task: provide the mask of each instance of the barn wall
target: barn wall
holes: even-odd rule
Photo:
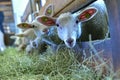
[[[112,54],[114,68],[115,72],[116,71],[120,70],[120,48],[119,50],[120,46],[120,5],[119,7],[120,3],[120,0],[105,0],[106,5],[107,7],[109,18],[109,22],[110,30],[111,40]],[[119,77],[120,79],[120,76]]]

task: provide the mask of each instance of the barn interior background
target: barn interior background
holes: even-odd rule
[[[4,13],[4,23],[3,23],[5,34],[5,45],[7,46],[11,46],[13,44],[14,40],[10,39],[10,36],[15,34],[21,32],[21,28],[20,30],[16,25],[21,22],[26,22],[24,21],[30,22],[35,19],[35,17],[34,13],[37,12],[41,15],[44,14],[44,11],[47,5],[52,4],[56,7],[54,7],[54,12],[53,16],[56,17],[60,14],[64,12],[70,11],[74,13],[75,12],[79,9],[90,4],[97,0],[88,0],[90,1],[84,0],[65,0],[65,3],[64,1],[52,0],[19,0],[21,1],[13,0],[0,0],[0,11],[3,11]],[[114,70],[115,72],[119,70],[120,68],[120,62],[119,64],[120,58],[120,48],[119,50],[120,44],[120,36],[119,32],[120,28],[120,18],[119,13],[120,15],[119,5],[120,1],[118,0],[103,0],[105,1],[108,12],[109,19],[110,35],[111,35],[109,41],[108,39],[101,43],[96,45],[95,48],[98,50],[96,51],[100,51],[104,49],[103,53],[105,57],[107,57],[111,59],[113,63]],[[89,50],[90,47],[87,45],[89,45],[88,42],[82,43],[83,45],[83,49]]]

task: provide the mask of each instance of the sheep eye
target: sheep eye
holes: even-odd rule
[[[34,25],[31,27],[36,28],[38,27]]]
[[[78,22],[80,21],[76,20],[76,24],[80,23]]]
[[[35,25],[31,26],[34,28],[35,28]]]
[[[59,27],[59,24],[56,24],[57,27]]]

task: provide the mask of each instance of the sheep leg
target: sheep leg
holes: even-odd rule
[[[50,45],[50,47],[54,50],[52,51],[56,51],[57,50],[57,46],[59,46],[51,41],[44,38],[43,37],[42,41],[49,45]]]

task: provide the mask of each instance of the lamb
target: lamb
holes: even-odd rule
[[[29,48],[32,48],[30,47],[34,48],[39,49],[39,52],[43,52],[48,48],[46,46],[48,45],[46,44],[54,46],[56,45],[49,40],[45,38],[47,37],[45,36],[49,36],[50,32],[50,30],[54,29],[52,28],[50,28],[41,24],[35,20],[31,23],[21,23],[17,25],[19,28],[26,29],[33,29],[36,36],[37,37],[33,40],[31,40],[30,45],[29,44],[26,50],[30,50]],[[28,52],[30,51],[26,51]]]
[[[43,48],[39,46],[39,47],[36,47],[37,50],[35,50],[34,46],[33,46],[33,42],[34,40],[36,41],[37,36],[35,35],[34,30],[33,28],[30,28],[25,30],[25,29],[23,33],[16,34],[14,36],[11,36],[11,38],[16,38],[16,39],[19,39],[19,40],[22,39],[22,41],[19,43],[20,45],[18,46],[18,51],[24,51],[25,50],[26,51],[26,54],[31,54],[35,52],[40,52],[43,51],[43,50],[40,51],[38,48]],[[17,40],[16,42],[18,42]],[[24,40],[23,40],[24,39]]]
[[[45,16],[40,16],[36,19],[44,25],[49,26],[57,26],[57,30],[59,38],[62,40],[63,40],[67,47],[71,48],[75,47],[76,43],[77,40],[82,41],[89,41],[89,35],[91,35],[92,40],[103,39],[105,38],[107,33],[108,33],[108,23],[107,12],[106,7],[103,0],[97,0],[97,1],[91,4],[91,5],[84,9],[79,11],[79,12],[72,14],[70,12],[61,14],[57,19],[51,17]]]
[[[16,34],[13,36],[11,36],[12,39],[16,39],[14,43],[17,47],[18,45],[18,51],[25,50],[25,49],[27,45],[27,43],[28,45],[30,41],[35,39],[36,37],[35,33],[34,35],[34,30],[32,29],[27,29],[29,30],[24,30],[24,32],[22,33]]]
[[[49,34],[49,30],[48,27],[41,24],[35,20],[31,23],[21,23],[17,25],[19,28],[24,29],[33,29],[36,36],[36,37],[33,43],[33,47],[37,47],[38,47],[38,43],[41,42],[42,36],[43,34],[47,34],[48,35]],[[35,45],[36,46],[34,46],[34,45]]]

